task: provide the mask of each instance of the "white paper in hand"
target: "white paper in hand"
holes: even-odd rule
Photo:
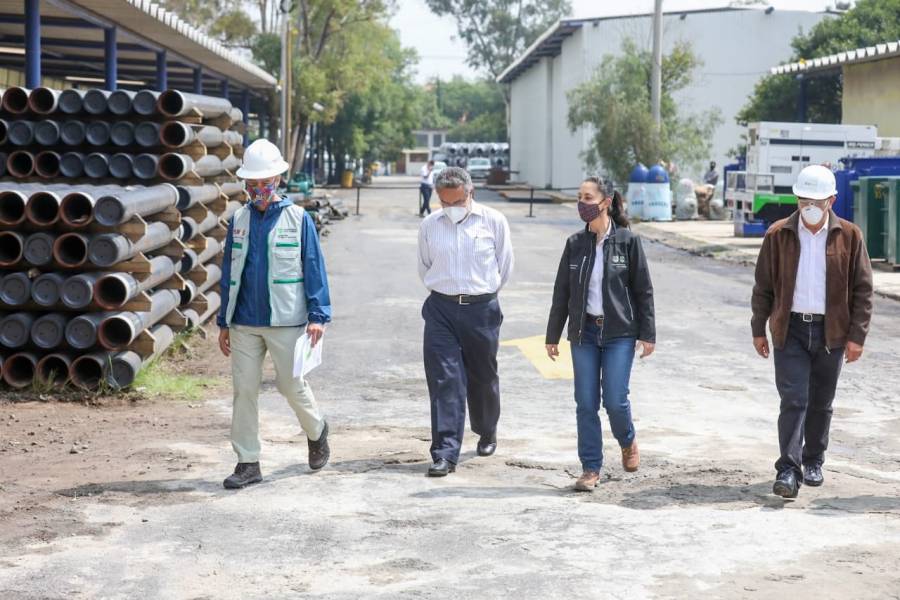
[[[322,360],[323,339],[321,337],[314,349],[311,344],[311,340],[308,334],[304,333],[297,341],[295,346],[294,355],[293,377],[304,377],[313,369],[321,364]]]

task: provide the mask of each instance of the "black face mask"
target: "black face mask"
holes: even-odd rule
[[[582,201],[578,201],[577,206],[580,218],[585,222],[589,223],[599,217],[604,210],[609,210],[602,208],[602,203],[598,204],[590,204]]]

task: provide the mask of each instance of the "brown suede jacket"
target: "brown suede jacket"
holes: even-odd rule
[[[826,303],[825,326],[826,343],[830,349],[843,348],[848,341],[863,345],[867,335],[873,308],[873,282],[871,265],[861,231],[856,225],[837,216],[832,210],[830,216],[826,247]],[[751,303],[752,309],[751,329],[753,337],[765,337],[767,319],[772,335],[773,346],[783,348],[787,335],[800,256],[799,221],[799,210],[789,217],[773,224],[767,232],[758,258]]]

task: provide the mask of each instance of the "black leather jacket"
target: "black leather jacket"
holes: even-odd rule
[[[613,224],[613,229],[604,243],[604,271],[602,292],[604,312],[603,340],[630,336],[653,344],[656,340],[653,289],[647,262],[639,237],[630,230]],[[584,327],[590,276],[597,254],[597,235],[586,228],[568,238],[561,258],[554,288],[546,336],[546,344],[558,344],[564,327],[568,320],[568,338],[570,342],[580,343]]]

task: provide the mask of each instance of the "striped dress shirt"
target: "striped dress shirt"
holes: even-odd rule
[[[496,210],[472,201],[471,211],[461,223],[453,223],[443,210],[436,211],[424,219],[420,227],[418,241],[418,269],[420,277],[428,290],[449,295],[477,295],[497,292],[506,284],[513,270],[514,259],[509,226],[506,217]]]

